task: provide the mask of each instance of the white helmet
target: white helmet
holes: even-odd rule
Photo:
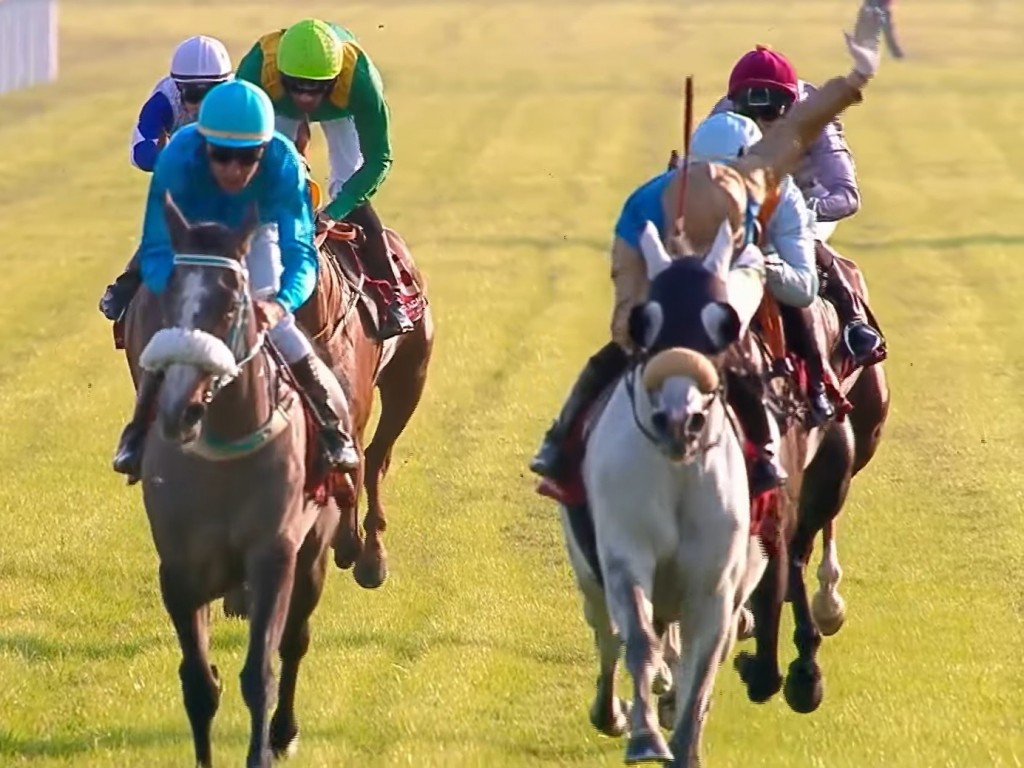
[[[715,114],[705,119],[694,132],[691,141],[691,159],[698,161],[722,161],[734,159],[740,155],[742,151],[750,148],[762,138],[762,133],[757,124],[751,119],[734,112],[725,112]]]
[[[179,82],[221,82],[231,78],[233,68],[230,57],[223,43],[215,38],[201,35],[188,38],[176,48],[172,57],[170,73],[172,79]]]

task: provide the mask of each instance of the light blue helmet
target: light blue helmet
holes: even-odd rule
[[[708,162],[713,161],[719,162],[733,159],[762,139],[762,133],[758,126],[752,119],[734,112],[723,112],[712,115],[699,124],[691,139],[691,160]]]
[[[252,147],[264,144],[270,140],[274,133],[275,119],[272,101],[262,89],[246,81],[233,80],[218,85],[211,89],[201,103],[198,118],[198,130],[210,144],[231,147]]]

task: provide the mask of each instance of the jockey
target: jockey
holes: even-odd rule
[[[532,471],[556,483],[570,470],[564,444],[578,418],[605,387],[610,385],[628,368],[631,342],[628,330],[630,309],[646,299],[648,277],[639,249],[639,236],[649,221],[655,224],[673,255],[706,253],[725,219],[729,221],[736,238],[733,246],[738,250],[753,239],[752,224],[762,205],[777,190],[824,128],[848,107],[863,100],[862,91],[878,69],[881,28],[879,17],[866,6],[861,6],[853,36],[845,36],[854,67],[848,75],[833,78],[786,114],[771,132],[730,163],[698,162],[685,165],[686,173],[672,169],[645,183],[628,198],[616,225],[611,257],[615,299],[611,328],[613,341],[591,357],[529,466]],[[751,491],[755,494],[780,482],[782,477],[770,451],[772,436],[747,424],[763,436],[751,479]],[[811,303],[813,283],[803,278],[800,299]],[[787,270],[775,267],[777,286],[786,281]],[[806,270],[806,252],[792,258]],[[780,258],[796,250],[780,249]]]
[[[763,131],[780,118],[795,102],[804,100],[816,91],[815,87],[797,78],[796,70],[786,57],[764,46],[760,45],[740,58],[730,74],[727,97],[719,101],[711,113],[731,110],[754,119]],[[827,125],[804,156],[794,176],[818,222],[835,222],[854,215],[860,208],[860,195],[853,159],[840,122],[836,119]],[[835,262],[836,252],[819,238],[815,244],[818,266],[827,276],[826,293],[836,307],[844,326],[843,337],[851,360],[857,367],[879,362],[885,358],[885,342],[879,330],[871,325],[856,294]]]
[[[269,330],[270,338],[288,362],[295,377],[314,404],[328,458],[333,465],[349,470],[359,466],[359,455],[330,403],[328,386],[319,376],[331,374],[296,324],[292,313],[310,297],[316,284],[318,266],[307,177],[300,157],[292,142],[274,130],[273,108],[266,95],[248,82],[232,81],[214,88],[202,102],[196,123],[178,130],[161,153],[150,182],[139,258],[143,282],[157,295],[165,289],[172,269],[174,255],[163,213],[164,196],[169,191],[187,218],[238,226],[252,202],[256,202],[262,222],[245,258],[256,315]],[[132,420],[123,431],[114,461],[115,471],[138,478],[149,417],[162,380],[160,373],[143,372]]]
[[[233,77],[231,59],[223,43],[216,38],[200,35],[188,38],[177,46],[172,56],[169,75],[162,78],[154,87],[141,109],[131,137],[129,158],[132,165],[145,172],[153,172],[159,153],[171,135],[179,128],[194,121],[200,104],[206,94],[212,87]],[[116,321],[124,312],[141,283],[136,252],[123,273],[108,287],[100,302],[100,310],[110,321]]]
[[[394,280],[384,228],[369,200],[385,179],[392,164],[389,113],[380,74],[351,32],[339,25],[306,18],[285,30],[277,30],[262,36],[241,61],[235,77],[258,85],[270,96],[276,112],[276,129],[295,141],[303,124],[320,123],[327,142],[330,167],[329,195],[331,199],[320,216],[328,226],[342,219],[361,227],[367,239],[362,251],[370,278],[390,283]],[[381,321],[382,339],[397,335],[413,327],[402,304],[396,298]]]
[[[768,211],[766,206],[762,208],[762,215],[767,214],[763,249],[766,259],[766,287],[779,304],[791,348],[806,362],[809,375],[808,394],[812,426],[821,426],[836,414],[824,384],[824,370],[826,363],[815,343],[811,316],[801,310],[810,306],[818,294],[819,282],[816,269],[813,227],[814,218],[793,178],[787,174],[780,181],[774,210]],[[755,121],[734,112],[719,112],[705,119],[694,132],[691,143],[691,161],[727,163],[741,156],[763,137]]]

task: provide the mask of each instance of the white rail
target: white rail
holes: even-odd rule
[[[59,44],[57,0],[0,0],[0,94],[54,81],[58,75]]]

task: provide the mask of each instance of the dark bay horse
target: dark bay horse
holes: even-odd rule
[[[241,676],[241,692],[252,717],[247,766],[265,768],[294,749],[298,733],[294,704],[298,670],[310,642],[309,619],[320,599],[327,567],[329,546],[339,523],[338,507],[328,493],[312,494],[319,451],[311,451],[312,430],[298,396],[271,353],[257,325],[243,261],[258,220],[252,209],[240,232],[215,224],[190,225],[168,196],[164,209],[176,262],[167,288],[159,299],[143,287],[131,303],[126,318],[126,353],[136,383],[140,366],[163,374],[153,425],[147,436],[142,467],[143,497],[158,558],[162,599],[178,636],[182,654],[179,674],[198,765],[211,766],[211,725],[219,704],[222,684],[209,656],[210,602],[246,582],[251,592],[249,645]],[[272,656],[280,652],[281,672],[276,711],[268,721],[275,695]]]
[[[890,397],[882,363],[850,371],[841,348],[841,325],[833,305],[819,296],[811,307],[816,317],[816,341],[838,375],[841,390],[853,408],[844,421],[834,421],[819,429],[807,429],[802,418],[802,407],[790,407],[801,398],[793,388],[770,395],[782,416],[783,463],[790,477],[779,499],[778,518],[780,525],[769,555],[769,565],[751,600],[755,623],[756,653],[739,653],[735,663],[753,701],[765,702],[783,687],[778,661],[778,635],[782,602],[791,602],[795,621],[794,642],[799,656],[791,663],[785,682],[785,698],[792,709],[805,714],[819,707],[824,693],[817,653],[823,636],[837,633],[845,618],[845,606],[836,588],[840,573],[834,542],[834,524],[844,505],[852,478],[870,462],[878,447],[887,417]],[[823,536],[823,555],[818,574],[821,587],[813,600],[809,600],[803,576],[819,531]],[[866,304],[868,291],[862,274],[853,262],[841,258],[838,264]],[[756,371],[763,377],[767,360],[762,350],[761,354],[748,350],[747,360],[757,360]]]

